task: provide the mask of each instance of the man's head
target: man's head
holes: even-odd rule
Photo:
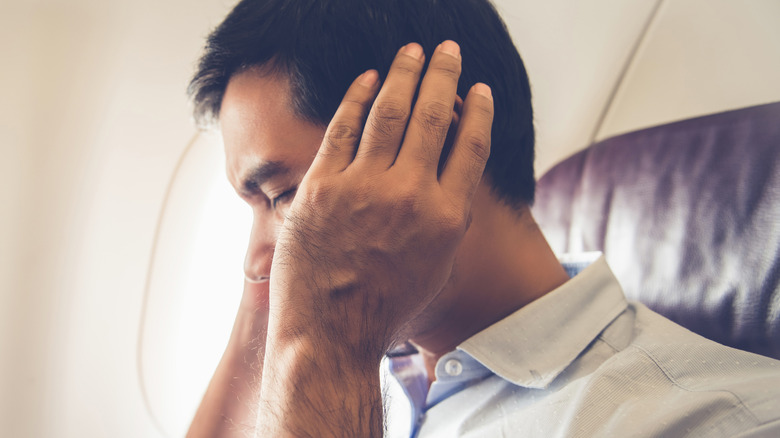
[[[462,99],[477,81],[491,86],[494,106],[490,158],[471,202],[471,223],[458,245],[448,283],[409,326],[412,340],[428,352],[447,352],[460,341],[554,287],[539,274],[546,244],[527,209],[533,197],[533,129],[529,87],[523,64],[500,18],[487,0],[311,0],[244,0],[212,35],[190,88],[200,121],[218,121],[225,146],[228,179],[242,198],[252,207],[254,218],[244,269],[247,280],[244,296],[268,305],[270,275],[279,232],[285,229],[287,208],[293,205],[296,193],[320,148],[327,128],[350,83],[366,70],[376,69],[384,80],[399,48],[416,47],[420,43],[428,61],[439,43],[450,38],[460,43],[462,70],[457,88]],[[460,111],[457,98],[453,120]],[[386,110],[392,109],[387,99],[383,99]]]
[[[242,0],[210,36],[198,70],[190,85],[190,93],[195,103],[195,116],[203,122],[219,119],[223,98],[229,81],[236,74],[252,68],[284,76],[289,83],[291,108],[301,119],[323,126],[328,124],[350,83],[362,72],[374,68],[383,79],[399,47],[411,42],[419,42],[428,54],[443,40],[452,39],[460,44],[463,57],[463,67],[458,89],[459,96],[465,97],[467,90],[476,82],[488,83],[495,97],[495,116],[492,133],[492,148],[486,171],[494,193],[510,205],[524,205],[532,203],[534,191],[533,159],[534,155],[534,136],[529,83],[523,64],[502,21],[490,3],[486,0]]]

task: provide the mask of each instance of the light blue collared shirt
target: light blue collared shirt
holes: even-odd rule
[[[780,437],[780,361],[725,347],[694,334],[637,303],[628,303],[603,257],[563,285],[463,342],[457,349],[441,357],[436,366],[436,381],[427,390],[427,377],[420,356],[395,357],[389,361],[389,368],[400,384],[409,403],[390,403],[388,436],[447,437],[562,437],[697,436],[718,437],[751,436]],[[395,421],[406,416],[398,408],[411,413],[411,421]]]

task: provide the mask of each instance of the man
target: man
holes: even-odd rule
[[[218,121],[225,145],[228,179],[253,210],[254,220],[245,266],[245,289],[231,339],[191,427],[189,436],[381,436],[384,418],[378,368],[386,353],[414,408],[411,436],[593,436],[768,435],[779,429],[780,369],[775,361],[725,348],[692,334],[637,304],[628,304],[602,258],[571,280],[548,246],[528,210],[533,198],[533,135],[530,89],[522,62],[500,18],[486,0],[244,0],[212,34],[190,89],[199,118]],[[410,357],[407,339],[420,354]]]

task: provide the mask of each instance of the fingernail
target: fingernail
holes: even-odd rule
[[[378,80],[378,74],[376,70],[368,70],[361,75],[358,79],[359,83],[364,86],[369,87],[373,86]]]
[[[415,43],[410,43],[402,48],[402,52],[416,59],[421,59],[423,55],[423,49],[419,44]]]
[[[485,84],[481,83],[478,83],[473,86],[473,90],[476,94],[481,95],[487,98],[492,100],[492,92],[490,87]]]
[[[450,40],[446,40],[439,45],[440,50],[444,53],[446,53],[454,57],[458,58],[460,55],[460,49],[458,44]]]

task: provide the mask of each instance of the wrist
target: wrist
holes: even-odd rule
[[[374,327],[369,327],[369,320],[359,324],[345,323],[346,317],[332,314],[326,317],[325,312],[314,317],[304,317],[300,312],[292,316],[292,312],[286,312],[277,320],[272,317],[268,327],[267,345],[269,350],[273,347],[278,353],[291,358],[307,358],[312,361],[326,361],[337,362],[344,368],[354,372],[360,372],[364,369],[374,373],[391,343],[382,335],[388,331],[378,330]]]
[[[293,341],[275,342],[271,333],[268,343],[268,358],[263,371],[264,377],[261,390],[262,398],[258,428],[262,436],[380,436],[382,419],[381,388],[379,378],[379,361],[357,359],[346,350],[332,342],[324,343],[318,338],[300,337]],[[354,417],[360,419],[360,428],[350,431],[356,425],[347,420]],[[323,416],[324,411],[330,415]]]
[[[315,335],[299,334],[295,337],[288,337],[284,340],[269,333],[266,351],[273,355],[274,360],[281,364],[288,364],[291,368],[298,368],[302,369],[308,366],[319,368],[327,368],[323,371],[330,373],[340,373],[347,372],[352,375],[361,375],[374,376],[377,372],[385,351],[372,344],[363,344],[348,342],[342,337],[334,336],[327,336],[324,331]]]
[[[378,291],[369,290],[357,280],[355,275],[345,274],[338,275],[333,272],[328,280],[315,281],[301,274],[282,286],[272,284],[272,294],[276,299],[270,312],[268,325],[269,335],[280,347],[290,344],[291,348],[300,348],[305,345],[324,351],[335,357],[341,357],[352,362],[373,366],[380,361],[397,336],[391,310],[385,307]],[[329,287],[323,288],[323,283]]]

